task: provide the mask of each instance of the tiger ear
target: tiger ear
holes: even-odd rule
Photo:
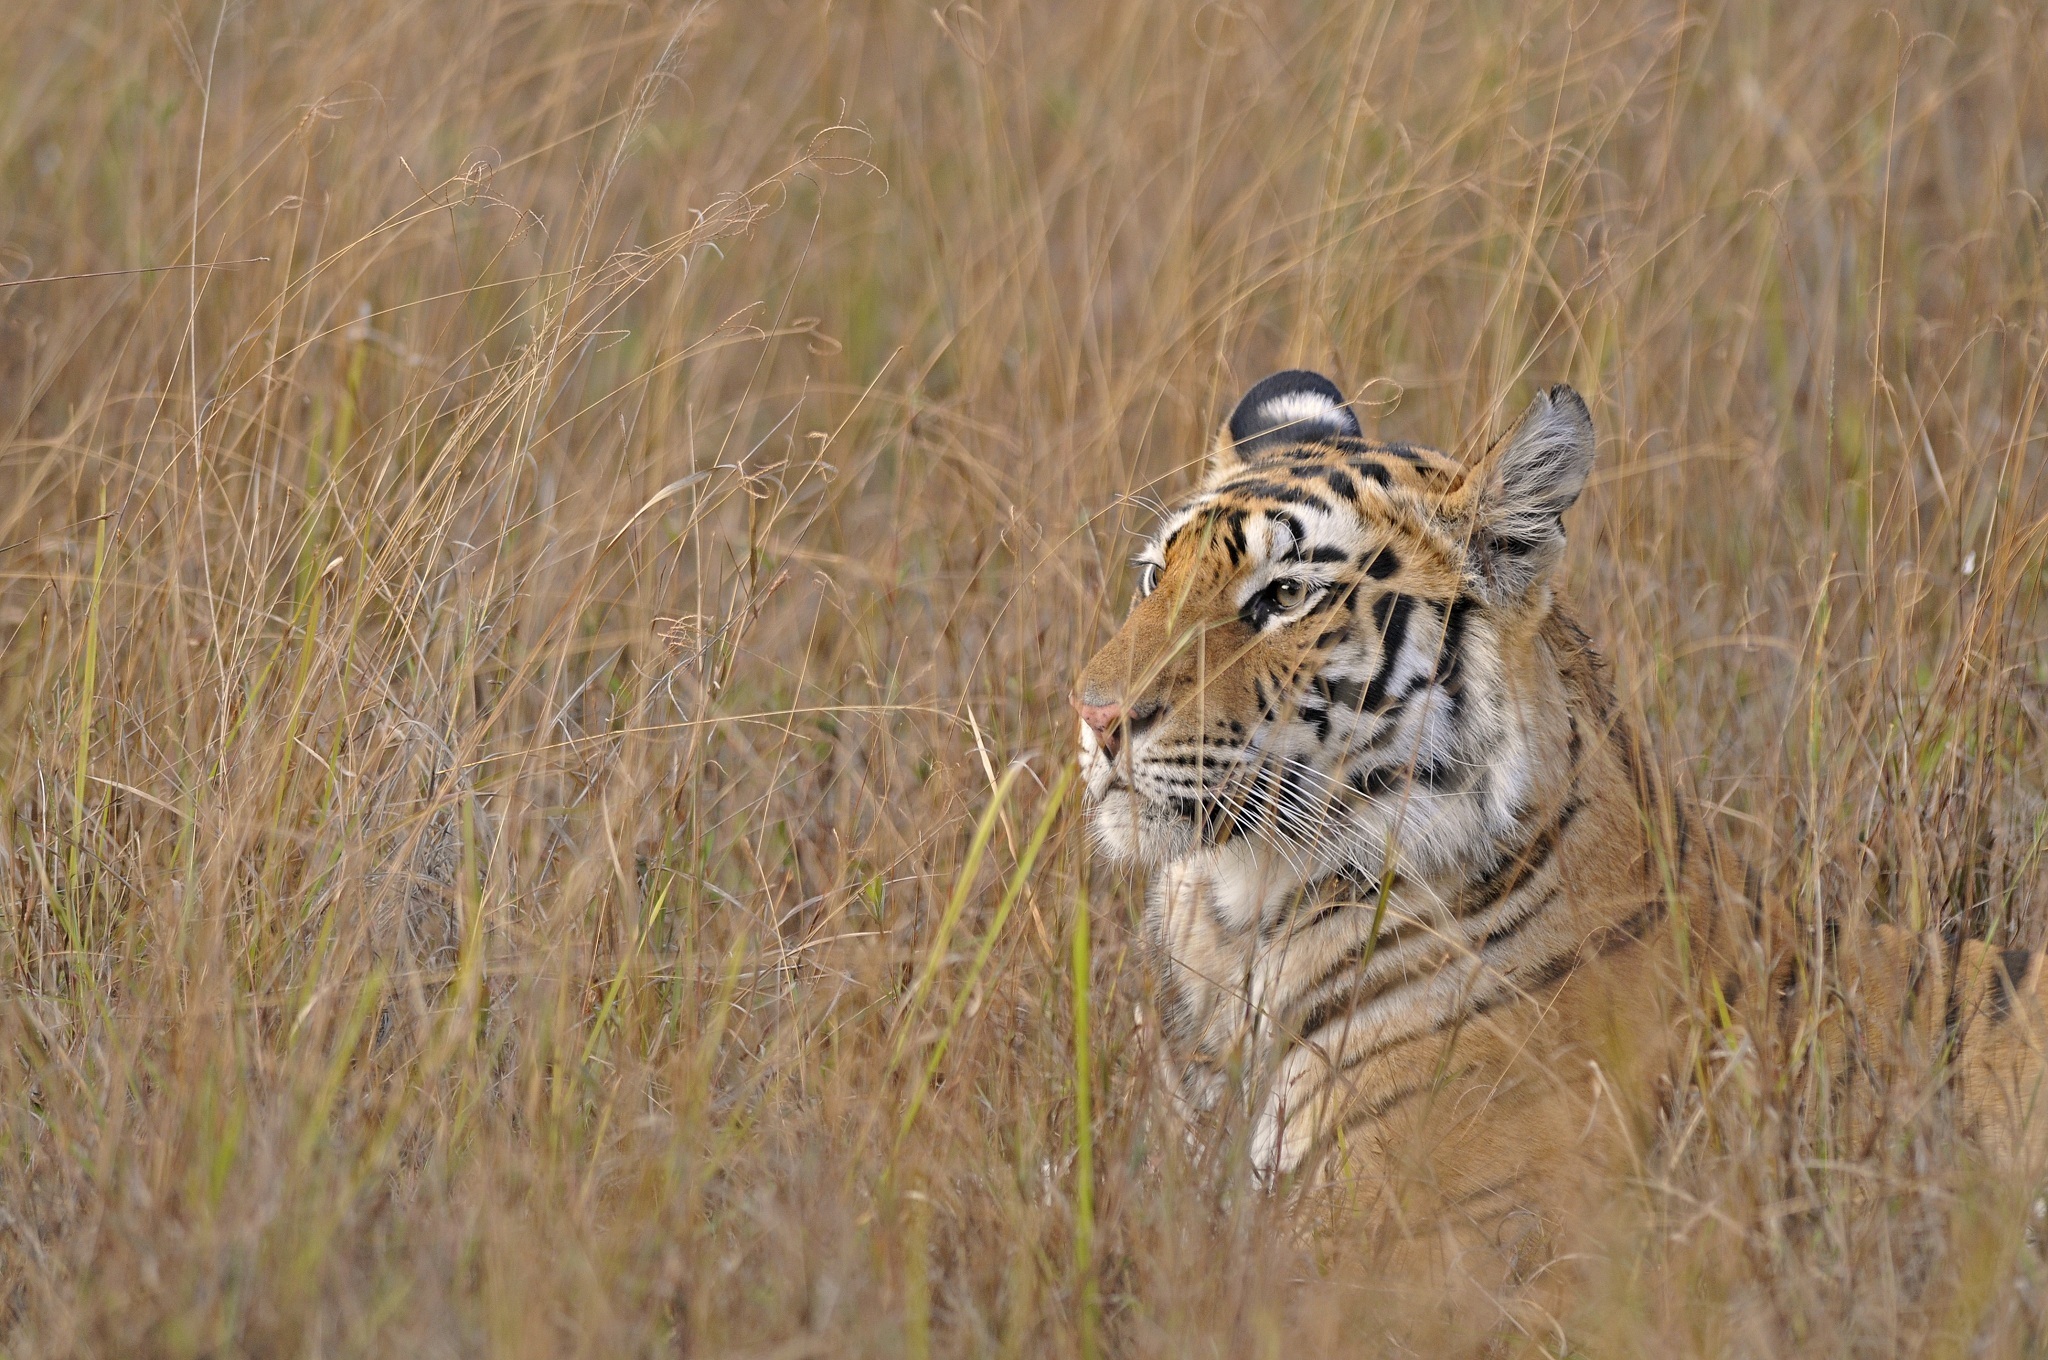
[[[1503,599],[1519,596],[1547,575],[1561,558],[1566,540],[1561,518],[1582,492],[1594,460],[1595,432],[1585,401],[1570,386],[1558,385],[1538,394],[1513,431],[1495,444],[1468,472],[1453,508],[1467,536],[1473,574],[1484,592]]]
[[[1336,436],[1361,437],[1360,423],[1344,401],[1341,391],[1325,376],[1306,370],[1286,370],[1263,379],[1248,391],[1218,433],[1210,455],[1209,476],[1211,481],[1254,462],[1262,450]]]

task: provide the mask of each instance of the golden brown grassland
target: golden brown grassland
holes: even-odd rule
[[[1862,913],[2041,944],[2048,501],[2048,14],[2023,3],[1671,0],[1301,3],[674,4],[587,0],[16,0],[0,18],[0,1354],[873,1355],[2008,1354],[2048,1345],[2032,1183],[1985,1170],[1927,1101],[1853,1145],[1740,1054],[1702,1060],[1707,1087],[1612,1195],[1549,1321],[1399,1284],[1344,1221],[1292,1220],[1224,1156],[1194,1157],[1175,1136],[1141,1050],[1134,879],[1092,865],[1076,813],[1052,797],[1071,744],[1066,685],[1124,605],[1132,541],[1244,383],[1289,362],[1330,370],[1379,432],[1466,449],[1501,429],[1537,379],[1578,384],[1603,431],[1597,481],[1576,514],[1569,574],[1586,620],[1669,759],[1801,912]]]

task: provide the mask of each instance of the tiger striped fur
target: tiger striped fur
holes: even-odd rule
[[[1794,969],[1790,919],[1762,896],[1711,823],[1676,790],[1616,702],[1605,667],[1554,588],[1564,524],[1594,461],[1588,408],[1569,386],[1541,393],[1513,431],[1468,468],[1432,449],[1367,440],[1337,389],[1320,375],[1292,370],[1254,386],[1218,435],[1205,479],[1139,555],[1139,596],[1117,634],[1084,668],[1075,695],[1094,837],[1109,856],[1150,870],[1144,930],[1158,977],[1166,1056],[1184,1108],[1196,1114],[1242,1099],[1259,1175],[1426,1189],[1437,1204],[1481,1217],[1544,1202],[1547,1187],[1656,1132],[1658,1112],[1714,1039],[1702,1019],[1808,1040],[1806,1050],[1841,1049],[1851,1026],[1878,1063],[1948,1062],[1965,1119],[1994,1147],[2015,1150],[2039,1075],[2041,959],[1882,928],[1838,941],[1837,981],[1818,998]]]

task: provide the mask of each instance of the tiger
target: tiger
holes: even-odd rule
[[[1840,965],[1827,977],[1802,975],[1794,918],[1664,767],[1617,699],[1611,674],[1559,588],[1567,516],[1588,483],[1597,439],[1586,401],[1565,384],[1541,390],[1511,429],[1468,463],[1419,444],[1368,439],[1335,383],[1315,372],[1288,369],[1254,384],[1217,431],[1196,490],[1168,510],[1139,554],[1130,612],[1073,686],[1090,834],[1102,855],[1147,874],[1141,931],[1171,1098],[1191,1122],[1241,1110],[1252,1171],[1263,1185],[1346,1184],[1484,1224],[1516,1212],[1552,1213],[1566,1183],[1655,1136],[1676,1089],[1731,1032],[1779,1035],[1841,1058],[1850,1030],[1888,1072],[1914,1060],[1947,1073],[1965,1125],[2009,1155],[2023,1148],[2038,1080],[2044,972],[2040,954],[1887,925],[1825,932]]]

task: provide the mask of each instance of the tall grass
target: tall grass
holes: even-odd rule
[[[1872,1137],[1840,1134],[1764,1054],[1701,1055],[1704,1081],[1538,1290],[1512,1299],[1389,1274],[1382,1243],[1263,1195],[1235,1159],[1187,1149],[1153,1080],[1134,879],[1093,866],[1065,786],[1068,680],[1123,606],[1130,544],[1244,384],[1285,363],[1331,371],[1379,432],[1468,450],[1501,428],[1535,380],[1573,381],[1602,430],[1599,473],[1574,519],[1570,588],[1667,759],[1799,910],[1939,924],[2026,945],[2048,936],[2043,436],[2048,433],[2048,15],[1966,0],[1274,4],[885,4],[28,0],[0,7],[0,1341],[5,1354],[1297,1355],[1347,1353],[2008,1355],[2048,1345],[2032,1182],[1983,1167],[1920,1090]]]

